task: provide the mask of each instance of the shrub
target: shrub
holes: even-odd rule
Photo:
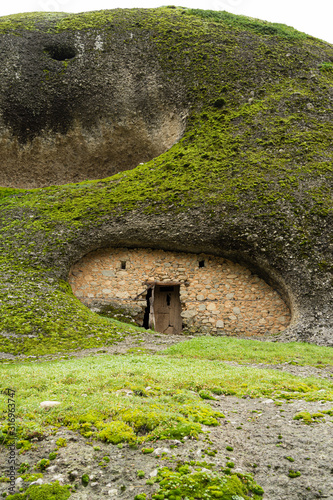
[[[40,469],[42,471],[46,469],[50,464],[50,460],[46,459],[41,459],[38,463],[37,461],[36,467]]]

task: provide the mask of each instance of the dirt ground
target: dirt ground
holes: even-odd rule
[[[153,443],[154,453],[142,455],[141,448],[133,449],[126,445],[122,448],[97,441],[90,445],[84,437],[64,428],[59,429],[56,435],[35,443],[33,449],[18,457],[21,462],[35,463],[42,458],[46,458],[56,447],[55,442],[60,437],[67,438],[67,447],[60,448],[57,457],[44,472],[43,483],[59,480],[62,484],[76,484],[76,490],[70,498],[74,500],[97,500],[103,498],[110,498],[122,500],[133,500],[137,493],[147,493],[147,498],[159,485],[146,485],[146,480],[156,475],[158,467],[173,465],[178,461],[207,461],[217,470],[231,460],[235,465],[234,471],[253,474],[257,483],[264,488],[264,500],[310,500],[320,498],[333,500],[333,418],[329,416],[316,424],[306,425],[299,420],[293,420],[293,416],[300,411],[306,410],[312,413],[333,408],[332,402],[307,402],[298,400],[293,402],[275,402],[270,399],[239,398],[232,396],[218,396],[216,400],[208,403],[226,416],[220,419],[221,426],[216,427],[203,427],[204,433],[200,435],[198,440],[186,439],[182,442],[173,440],[165,440]],[[141,334],[135,338],[128,338],[109,348],[84,350],[74,354],[79,357],[107,352],[121,354],[141,350],[153,352],[164,349],[169,345],[184,340],[184,336],[174,337]],[[258,364],[258,368],[283,370],[304,377],[311,375],[328,378],[332,376],[332,371],[286,364],[278,365],[268,365]],[[7,450],[2,447],[0,461],[1,470],[5,466]],[[88,473],[90,480],[87,486],[82,486],[81,475]],[[299,477],[289,478],[289,470],[300,471]],[[146,472],[143,480],[137,477],[138,469]],[[110,456],[110,462],[100,465],[104,456]],[[0,494],[6,490],[6,483],[0,483]],[[225,450],[227,446],[232,447],[232,451]],[[17,479],[18,487],[23,482]],[[101,450],[93,450],[97,445]],[[214,457],[207,453],[213,451]]]

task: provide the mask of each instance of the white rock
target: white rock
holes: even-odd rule
[[[39,479],[29,484],[29,486],[33,485],[37,484],[35,485],[39,485],[43,484],[43,479],[39,478]]]
[[[108,495],[110,496],[114,496],[118,494],[118,490],[116,489],[112,489],[108,491]]]
[[[171,450],[167,448],[156,448],[153,453],[157,455],[159,455],[163,453],[171,453]]]
[[[127,396],[132,396],[134,392],[129,389],[121,389],[116,391],[115,390],[115,394],[118,396],[125,394],[123,395]]]
[[[59,474],[54,476],[53,477],[53,481],[59,481],[59,483],[64,483],[64,479],[62,475],[63,474]]]
[[[181,313],[181,317],[185,318],[186,319],[191,319],[195,317],[196,315],[196,311],[194,310],[186,310],[188,311],[184,311]]]
[[[274,400],[270,399],[268,399],[263,401],[262,400],[262,404],[267,404],[274,403]]]
[[[57,406],[61,404],[61,402],[55,401],[43,401],[45,402],[41,402],[40,405],[43,408],[49,408]]]
[[[96,488],[98,486],[98,482],[93,482],[89,485],[93,488]]]
[[[20,477],[19,477],[15,480],[15,484],[17,485],[21,485],[19,484],[23,482],[23,479]]]
[[[149,476],[152,477],[156,477],[158,473],[158,471],[159,470],[155,469],[151,472],[150,472]]]
[[[58,467],[57,465],[53,465],[47,468],[48,473],[49,472],[57,472],[55,471],[59,468]]]

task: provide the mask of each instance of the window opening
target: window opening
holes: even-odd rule
[[[126,269],[126,261],[121,261],[121,269],[124,270]]]
[[[169,292],[166,297],[167,306],[170,306],[171,302],[171,295]]]
[[[203,260],[201,260],[198,262],[199,268],[201,268],[205,267],[205,261]]]

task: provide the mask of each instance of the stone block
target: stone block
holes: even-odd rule
[[[216,304],[213,302],[211,302],[207,304],[207,310],[210,311],[215,311],[216,309]]]
[[[113,271],[106,270],[102,271],[103,276],[112,276],[112,277],[116,276],[116,273]]]

